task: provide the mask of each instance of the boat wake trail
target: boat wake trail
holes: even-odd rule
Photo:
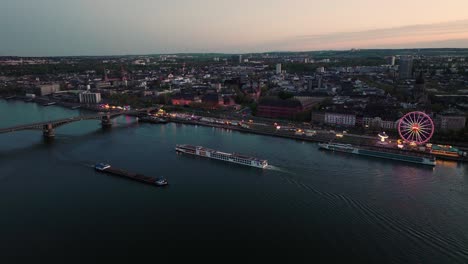
[[[287,170],[276,166],[270,165],[269,165],[264,169],[267,170],[276,171],[284,173],[294,174],[293,173]]]
[[[344,194],[329,192],[320,190],[311,185],[304,183],[299,180],[289,177],[284,177],[288,182],[299,187],[301,189],[313,193],[329,204],[329,208],[339,208],[348,209],[353,213],[348,215],[351,221],[362,222],[381,230],[386,234],[386,239],[391,239],[392,236],[402,236],[416,244],[425,245],[418,250],[427,250],[427,253],[437,251],[453,260],[455,262],[466,260],[468,257],[468,251],[464,242],[455,237],[450,237],[435,230],[430,226],[421,226],[406,220],[403,218],[395,217],[395,215],[388,212],[377,209],[365,201],[352,198]]]

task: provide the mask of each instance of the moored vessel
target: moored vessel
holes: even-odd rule
[[[369,147],[362,147],[354,146],[350,144],[345,144],[333,143],[318,143],[320,149],[349,153],[366,156],[402,161],[421,164],[425,165],[436,166],[436,159],[430,155],[426,155],[418,153],[414,153],[406,151],[396,150],[387,148]]]
[[[143,122],[157,124],[166,124],[168,121],[165,119],[157,117],[151,116],[142,116],[144,117],[139,117],[139,122]]]
[[[253,157],[242,155],[235,153],[227,153],[207,148],[201,146],[185,145],[176,145],[176,152],[181,153],[204,157],[212,159],[220,160],[233,163],[264,169],[268,166],[267,160],[260,159]]]

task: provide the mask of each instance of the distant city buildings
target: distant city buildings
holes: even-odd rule
[[[63,65],[67,70],[62,73],[43,74],[39,71],[16,77],[17,71],[28,60],[38,63],[44,58],[0,58],[0,64],[12,65],[18,63],[23,64],[3,68],[5,72],[0,75],[0,90],[6,96],[17,94],[28,95],[25,100],[44,101],[60,101],[66,103],[96,104],[102,100],[108,103],[124,104],[123,99],[134,105],[167,104],[204,109],[225,108],[226,112],[231,109],[251,107],[251,112],[258,116],[302,120],[332,127],[353,127],[386,131],[395,130],[397,122],[403,112],[415,110],[423,111],[435,117],[437,131],[459,130],[466,126],[465,116],[468,112],[467,96],[468,78],[468,61],[461,55],[434,56],[417,53],[410,56],[386,56],[388,51],[382,51],[383,65],[349,65],[346,58],[335,57],[331,60],[320,55],[295,53],[252,54],[246,55],[204,55],[196,59],[197,55],[130,56],[99,58],[95,63],[88,58],[49,58],[43,63],[56,65],[58,70]],[[84,71],[68,72],[68,65],[79,65]],[[293,99],[279,99],[279,93],[290,95]],[[320,98],[329,98],[319,104],[309,103]],[[284,64],[288,64],[288,71],[284,71]],[[117,101],[113,95],[122,95]],[[311,106],[316,105],[311,116]],[[394,67],[396,58],[399,67]],[[448,109],[456,110],[447,113]],[[320,63],[315,66],[310,63]],[[36,99],[30,96],[36,94]]]
[[[276,65],[276,74],[278,75],[282,73],[282,65],[283,64],[279,63],[277,64]]]
[[[325,73],[325,68],[323,67],[318,67],[316,70],[317,73]]]
[[[396,59],[395,56],[388,56],[387,58],[386,56],[387,65],[394,66],[395,64]]]
[[[413,78],[413,57],[411,56],[402,56],[400,57],[399,72],[399,78],[404,80]]]

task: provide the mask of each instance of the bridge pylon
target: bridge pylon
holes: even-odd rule
[[[110,114],[106,114],[108,115],[102,116],[101,120],[101,124],[103,128],[108,128],[112,127],[112,123],[111,119]]]
[[[47,124],[43,125],[43,134],[44,138],[48,139],[56,137],[55,136],[55,132],[52,124],[48,123],[50,124]]]

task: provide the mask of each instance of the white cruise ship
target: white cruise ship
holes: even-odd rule
[[[235,163],[239,164],[263,169],[268,166],[268,161],[252,157],[242,155],[234,153],[227,153],[198,146],[188,145],[176,145],[176,151],[179,153],[183,153],[198,156],[214,159]]]
[[[318,146],[322,149],[343,152],[379,158],[395,160],[427,165],[434,166],[436,165],[436,159],[432,156],[421,153],[417,153],[393,149],[372,147],[362,147],[354,146],[350,144],[345,144],[333,143],[319,143]]]

